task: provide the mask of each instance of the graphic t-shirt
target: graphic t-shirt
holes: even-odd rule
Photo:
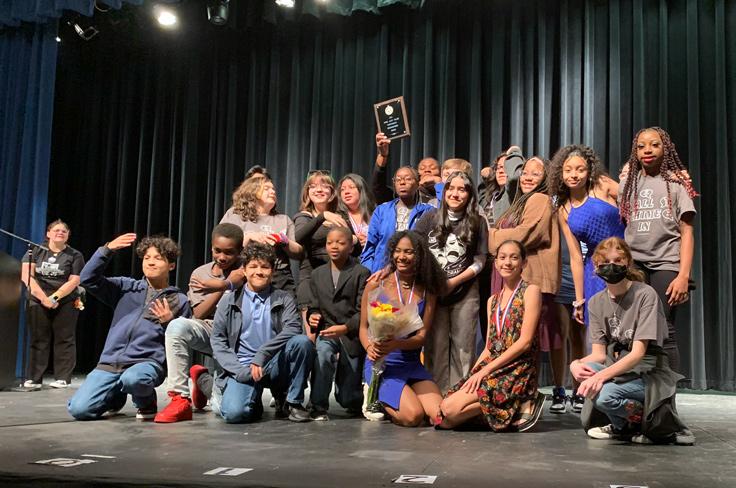
[[[479,219],[477,227],[470,242],[465,242],[456,234],[460,221],[451,222],[450,230],[443,247],[438,240],[439,231],[436,227],[439,210],[431,209],[422,216],[415,227],[415,231],[427,236],[430,251],[446,273],[448,279],[457,276],[472,265],[476,256],[482,256],[479,260],[480,265],[485,264],[488,246],[487,242],[488,238],[487,226],[483,218]],[[453,303],[462,299],[469,288],[473,285],[475,277],[460,285],[447,296],[442,297],[441,302],[445,304]]]
[[[630,245],[634,260],[642,263],[651,270],[662,270],[679,271],[681,235],[679,226],[683,215],[690,212],[696,213],[693,201],[688,194],[684,186],[676,183],[669,183],[671,207],[668,202],[667,183],[661,175],[651,176],[640,174],[637,184],[637,195],[632,196],[632,208],[636,204],[636,212],[632,212],[625,230],[625,240]],[[625,179],[619,186],[619,201],[625,186]]]
[[[605,289],[593,296],[589,302],[589,336],[591,343],[607,345],[617,342],[629,350],[633,341],[638,340],[648,340],[660,346],[668,335],[667,325],[662,305],[655,290],[650,286],[640,282],[632,282],[631,286],[624,296],[616,299],[610,297],[609,292]]]
[[[34,250],[32,254],[32,262],[35,264],[34,273],[35,280],[46,295],[50,295],[66,283],[71,275],[80,275],[82,269],[85,263],[83,255],[78,251],[68,246],[65,249],[57,253],[40,249]],[[78,298],[78,294],[76,290],[59,300],[61,304]],[[23,262],[29,262],[27,253],[23,258]],[[35,297],[31,297],[33,302],[40,303]]]

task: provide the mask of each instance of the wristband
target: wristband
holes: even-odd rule
[[[576,309],[582,307],[585,303],[586,302],[585,298],[582,298],[582,299],[572,302],[572,306]]]
[[[49,295],[49,299],[53,304],[57,304],[59,300],[59,298],[57,295],[53,294],[50,297]]]
[[[232,282],[228,279],[225,279],[225,281],[228,285],[229,291],[233,292],[232,291],[234,290],[234,286]]]

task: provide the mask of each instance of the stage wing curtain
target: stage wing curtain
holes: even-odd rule
[[[177,273],[177,283],[184,286],[193,267],[209,259],[209,232],[229,205],[231,193],[251,164],[265,164],[274,176],[282,210],[295,213],[303,179],[310,168],[330,169],[337,177],[351,170],[367,176],[375,156],[373,103],[399,95],[406,97],[413,136],[391,144],[392,167],[416,162],[423,156],[468,158],[478,168],[511,144],[521,144],[526,154],[550,155],[562,145],[579,141],[595,147],[615,175],[629,152],[633,135],[641,126],[660,125],[670,132],[702,196],[697,199],[696,252],[693,274],[698,286],[679,318],[679,338],[690,386],[734,390],[734,204],[729,194],[736,185],[736,175],[728,155],[736,133],[736,29],[736,3],[723,1],[567,1],[557,2],[468,1],[428,2],[420,11],[393,7],[378,17],[357,12],[350,16],[302,17],[298,21],[256,25],[246,31],[209,29],[207,36],[162,36],[154,43],[132,45],[131,37],[63,45],[59,63],[49,217],[60,216],[72,222],[74,244],[88,253],[119,232],[167,233],[182,243],[184,252]],[[88,324],[80,341],[91,341],[85,365],[93,365],[105,332]],[[129,252],[118,257],[111,272],[138,273],[138,265]]]

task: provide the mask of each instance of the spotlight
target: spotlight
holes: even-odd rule
[[[160,9],[156,15],[157,20],[161,26],[166,27],[171,27],[175,25],[178,20],[176,14],[169,10],[165,9]]]
[[[286,8],[293,8],[295,5],[295,0],[275,0],[276,5]]]
[[[207,5],[208,20],[213,24],[219,26],[225,25],[228,21],[229,9],[229,0],[208,0]]]

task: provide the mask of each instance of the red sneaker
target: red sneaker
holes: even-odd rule
[[[204,409],[207,403],[208,399],[207,397],[198,386],[198,380],[201,374],[208,373],[208,369],[203,366],[194,364],[190,369],[190,377],[192,381],[191,392],[191,396],[193,407],[199,410]]]
[[[190,400],[175,392],[169,392],[168,394],[171,400],[167,407],[157,414],[154,419],[154,422],[161,423],[171,423],[188,420],[192,420],[192,409]]]

